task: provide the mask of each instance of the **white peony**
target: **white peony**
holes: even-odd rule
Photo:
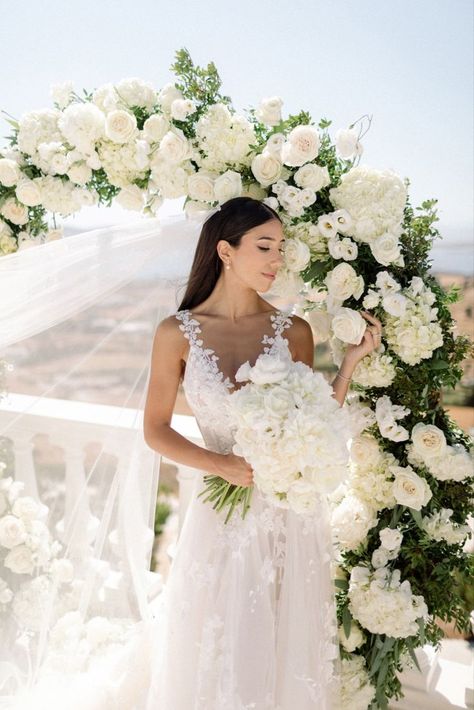
[[[396,261],[400,257],[401,249],[399,241],[397,236],[388,232],[386,232],[370,242],[370,249],[376,261],[386,266]]]
[[[19,518],[26,520],[26,521],[35,519],[40,517],[44,517],[47,512],[46,506],[38,503],[35,499],[30,496],[21,496],[15,500],[12,506],[12,513]]]
[[[294,175],[294,180],[297,186],[303,188],[309,188],[317,192],[318,192],[324,187],[330,184],[330,178],[328,170],[326,166],[322,167],[313,163],[307,163],[297,170]]]
[[[391,466],[390,469],[395,477],[393,485],[393,493],[398,504],[407,506],[416,510],[419,510],[428,503],[432,496],[432,493],[426,480],[420,476],[410,467]]]
[[[376,549],[372,554],[371,559],[371,563],[374,569],[377,569],[383,567],[387,564],[390,559],[390,555],[389,551],[382,546]]]
[[[340,307],[337,310],[332,320],[331,326],[334,334],[337,338],[346,343],[359,344],[362,340],[366,327],[366,321],[358,312],[348,308]]]
[[[171,116],[174,120],[180,121],[184,121],[189,116],[195,113],[197,107],[194,101],[187,99],[178,98],[173,101],[170,108]]]
[[[135,116],[131,113],[124,110],[119,109],[110,112],[106,117],[105,126],[105,134],[108,139],[119,144],[130,142],[137,135],[137,124]]]
[[[40,204],[42,199],[40,185],[38,178],[32,179],[34,180],[26,179],[20,180],[16,186],[15,193],[17,200],[21,203],[28,206],[36,206]]]
[[[19,166],[17,162],[13,160],[5,158],[0,158],[0,183],[6,187],[12,187],[17,183],[21,176],[21,171]]]
[[[297,238],[293,238],[285,241],[285,260],[286,266],[290,271],[299,273],[308,265],[311,257],[311,253],[309,247],[304,242]]]
[[[215,196],[219,203],[223,203],[230,199],[240,196],[242,191],[242,181],[240,173],[232,170],[228,170],[217,178],[214,184],[214,190]]]
[[[282,149],[282,162],[287,165],[292,166],[300,166],[315,159],[319,152],[320,142],[319,133],[315,127],[304,125],[296,127],[290,132]]]
[[[274,126],[281,122],[282,117],[281,112],[283,101],[280,97],[274,96],[275,97],[263,98],[261,101],[256,111],[256,118],[262,123],[268,126]]]
[[[285,359],[273,356],[269,354],[261,354],[252,368],[248,361],[239,368],[235,376],[236,381],[240,382],[248,380],[258,385],[273,384],[285,379],[289,371],[291,363],[290,359]]]
[[[13,197],[9,197],[4,202],[0,208],[0,214],[7,220],[16,225],[22,225],[28,223],[28,208],[24,205],[20,203]]]
[[[251,168],[254,175],[260,184],[266,187],[272,184],[278,180],[280,176],[282,168],[282,164],[276,156],[269,152],[264,151],[253,158]]]
[[[377,524],[377,516],[370,506],[353,494],[349,493],[344,497],[342,501],[333,511],[331,517],[331,525],[333,532],[335,538],[341,547],[347,550],[354,550],[362,543],[366,540],[368,531]]]
[[[363,277],[358,275],[352,266],[344,262],[339,264],[331,271],[327,274],[324,280],[330,295],[341,300],[345,300],[352,296],[357,299],[361,296],[364,288],[364,284]]]

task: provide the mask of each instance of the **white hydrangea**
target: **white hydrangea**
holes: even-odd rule
[[[412,429],[412,442],[406,446],[408,460],[415,466],[425,466],[434,477],[442,481],[449,480],[462,481],[468,477],[474,476],[474,463],[472,455],[462,444],[447,445],[443,432],[433,425],[426,425],[419,423]],[[423,436],[423,442],[419,441]]]
[[[450,519],[453,513],[452,509],[442,508],[428,516],[422,517],[422,526],[428,536],[437,541],[445,541],[449,544],[454,545],[464,543],[466,538],[470,531],[470,527],[467,525],[454,524]]]
[[[402,294],[406,301],[406,306],[400,316],[395,316],[388,314],[385,325],[385,337],[390,346],[404,362],[410,365],[416,365],[423,359],[430,358],[434,350],[443,344],[443,335],[441,327],[437,321],[438,309],[431,307],[435,300],[435,296],[431,290],[426,287],[418,277],[413,277],[408,288],[404,289]]]
[[[388,452],[380,451],[378,462],[370,463],[370,457],[367,463],[361,459],[359,463],[351,465],[348,485],[351,492],[367,505],[375,512],[388,508],[389,509],[393,508],[396,503],[393,488],[394,477],[390,467],[396,465],[397,461],[393,455]]]
[[[48,210],[66,216],[80,210],[84,203],[85,197],[87,192],[88,197],[93,197],[93,193],[75,186],[72,182],[51,176],[40,177],[41,182],[40,186],[43,206]]]
[[[253,126],[245,117],[237,114],[232,114],[224,104],[215,104],[209,108],[207,112],[199,118],[195,126],[196,136],[196,152],[195,159],[200,167],[215,172],[224,172],[228,167],[229,163],[237,169],[250,166],[252,159],[250,146],[257,142]]]
[[[400,571],[396,569],[391,572],[387,567],[381,567],[372,573],[368,567],[358,566],[352,569],[350,579],[348,596],[349,600],[349,608],[354,618],[360,623],[362,627],[374,634],[382,634],[396,638],[404,638],[417,634],[419,630],[417,620],[421,618],[428,619],[428,610],[422,595],[412,595],[411,585],[407,579],[400,583]]]
[[[372,507],[358,497],[351,490],[333,510],[331,516],[331,526],[334,536],[340,547],[346,550],[354,550],[362,543],[366,540],[368,531],[373,527],[377,525],[377,516]]]
[[[330,189],[330,198],[334,207],[347,210],[353,219],[352,232],[355,239],[360,242],[371,243],[388,232],[396,237],[400,236],[406,197],[406,188],[400,177],[390,171],[379,171],[366,166],[357,166],[342,175],[340,186]]]
[[[111,184],[117,187],[124,187],[135,180],[144,178],[148,169],[150,164],[149,153],[149,144],[145,141],[140,139],[124,144],[120,144],[107,140],[102,140],[98,146],[98,155],[109,180]]]
[[[157,102],[157,94],[151,83],[142,80],[137,78],[122,79],[115,87],[115,90],[120,102],[128,108],[137,107],[143,108],[151,112]]]
[[[352,655],[350,659],[345,658],[341,660],[341,681],[340,710],[367,710],[367,709],[375,697],[376,690],[370,681],[364,657],[359,655]]]
[[[95,143],[104,136],[105,128],[105,118],[103,112],[92,103],[84,103],[80,104],[71,104],[63,111],[58,121],[58,126],[62,134],[69,144],[86,154],[91,153],[95,148]]]
[[[353,381],[365,387],[387,387],[394,381],[396,374],[395,365],[391,356],[385,352],[385,347],[382,343],[378,348],[374,350],[358,362],[352,376]]]
[[[19,122],[19,129],[17,141],[18,147],[21,152],[26,153],[31,156],[35,165],[39,157],[37,150],[40,143],[63,142],[63,137],[57,123],[61,117],[61,112],[55,109],[44,109],[42,110],[30,112],[22,116]]]

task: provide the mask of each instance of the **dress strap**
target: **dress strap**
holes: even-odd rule
[[[180,330],[184,332],[184,337],[188,340],[190,344],[198,347],[202,346],[203,342],[202,339],[199,339],[197,334],[201,332],[200,324],[197,320],[193,318],[191,313],[188,309],[176,312],[175,316],[181,323],[179,326]]]
[[[276,315],[271,315],[272,326],[275,332],[275,336],[281,336],[284,330],[292,326],[291,314],[281,311],[277,311]]]

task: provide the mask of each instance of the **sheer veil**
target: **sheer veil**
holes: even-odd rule
[[[25,709],[133,707],[133,702],[112,673],[116,689],[103,687],[108,662],[117,665],[124,648],[131,649],[150,618],[150,603],[162,590],[161,575],[149,571],[153,539],[155,504],[159,473],[159,457],[143,442],[142,421],[153,333],[158,322],[177,308],[176,292],[188,274],[201,224],[181,215],[84,233],[23,250],[0,259],[0,351],[6,393],[0,399],[0,627],[0,707]]]

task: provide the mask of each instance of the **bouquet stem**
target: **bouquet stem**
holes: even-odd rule
[[[213,502],[213,508],[218,511],[228,507],[229,509],[224,522],[227,523],[236,507],[242,503],[241,517],[244,518],[249,508],[253,490],[253,486],[246,487],[234,485],[215,475],[206,475],[204,478],[205,488],[198,495],[198,497],[208,494],[202,502]]]

